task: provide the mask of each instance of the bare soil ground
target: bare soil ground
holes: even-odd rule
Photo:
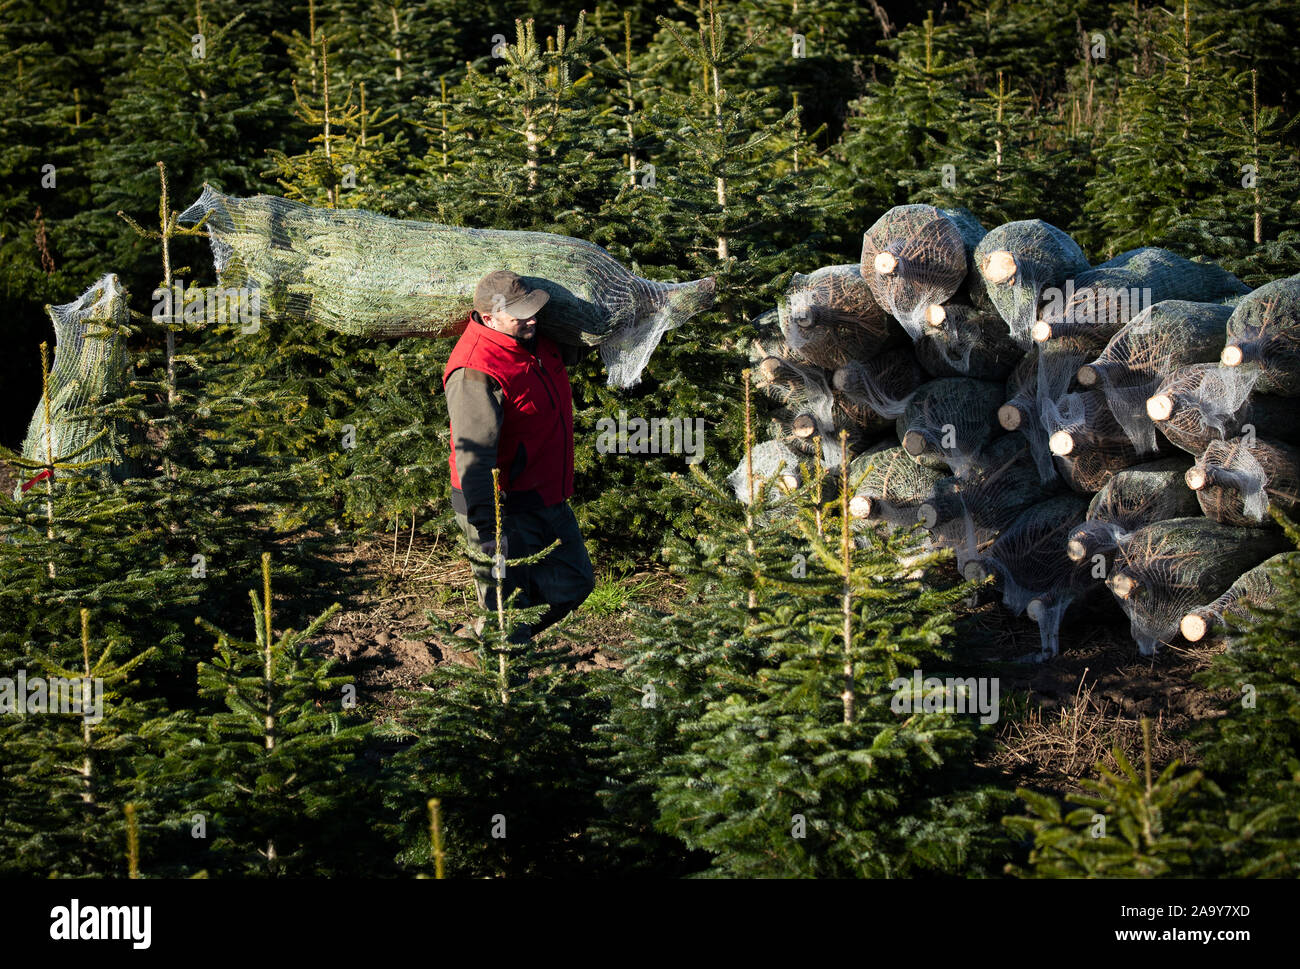
[[[13,467],[0,459],[0,494],[11,495],[18,482],[18,473]]]
[[[952,665],[964,675],[990,675],[999,677],[1001,711],[997,749],[987,764],[1007,775],[1009,783],[1059,794],[1080,790],[1079,779],[1094,776],[1097,762],[1116,768],[1111,749],[1118,745],[1134,765],[1142,764],[1141,717],[1151,719],[1153,764],[1159,769],[1175,759],[1190,763],[1194,752],[1186,734],[1196,723],[1217,716],[1231,698],[1214,694],[1193,683],[1191,677],[1206,666],[1222,644],[1162,647],[1155,657],[1143,657],[1128,634],[1127,620],[1106,596],[1066,614],[1058,657],[1045,662],[1023,662],[1025,656],[1039,651],[1038,627],[1029,619],[1012,617],[992,602],[971,609],[959,622]],[[455,625],[478,614],[468,560],[450,539],[399,536],[395,547],[391,535],[347,552],[348,565],[380,578],[377,587],[354,610],[340,612],[327,628],[323,645],[355,675],[378,715],[402,707],[401,690],[413,688],[436,663],[471,661],[468,644],[447,635],[427,635],[426,613]],[[633,635],[623,612],[597,615],[584,606],[546,633],[571,655],[578,671],[617,664],[615,649]],[[638,600],[669,610],[681,591],[666,570],[647,568],[619,581],[643,586]]]
[[[1224,646],[1207,642],[1190,649],[1186,643],[1161,646],[1155,656],[1143,656],[1129,634],[1128,620],[1107,594],[1066,614],[1061,630],[1059,655],[1045,662],[1025,662],[1024,658],[1040,649],[1037,625],[1025,617],[1013,617],[992,602],[975,610],[962,622],[956,648],[999,677],[1003,709],[999,723],[998,750],[989,763],[1006,773],[1013,783],[1058,794],[1081,790],[1078,778],[1094,776],[1097,763],[1119,770],[1111,749],[1118,747],[1138,770],[1143,761],[1142,717],[1150,720],[1152,764],[1157,771],[1176,759],[1188,764],[1196,762],[1189,731],[1198,724],[1221,715],[1231,697],[1206,690],[1192,680]]]
[[[358,681],[362,694],[373,698],[374,712],[392,711],[403,706],[402,691],[412,689],[434,665],[446,662],[473,662],[472,642],[442,633],[429,632],[429,616],[453,625],[472,621],[479,614],[469,561],[459,548],[444,536],[432,539],[399,535],[395,548],[391,534],[384,539],[357,546],[344,555],[341,565],[378,579],[377,585],[355,608],[339,612],[325,628],[321,643],[327,654],[340,658]],[[626,641],[632,635],[629,621],[621,614],[597,615],[590,609],[580,608],[544,634],[579,672],[618,665],[609,645]],[[676,592],[666,571],[648,570],[622,578],[625,583],[651,586],[658,592],[637,595],[638,600],[668,608]]]

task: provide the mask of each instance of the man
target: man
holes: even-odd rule
[[[503,558],[518,558],[536,553],[558,538],[562,544],[537,564],[507,566],[502,584],[505,597],[518,588],[517,608],[545,604],[551,607],[533,624],[521,623],[511,631],[511,642],[523,642],[565,616],[583,602],[594,588],[593,568],[568,499],[574,492],[572,393],[565,364],[577,363],[581,349],[564,348],[536,332],[536,314],[550,297],[546,291],[527,288],[515,273],[501,269],[485,275],[476,288],[470,321],[450,356],[443,375],[451,426],[450,467],[453,511],[468,542],[488,556],[496,556],[492,468],[501,468]],[[479,606],[496,610],[496,583],[491,564],[473,564]],[[482,616],[471,629],[460,626],[456,635],[469,637],[482,632]]]

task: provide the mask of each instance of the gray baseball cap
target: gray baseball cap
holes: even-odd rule
[[[517,274],[508,270],[498,270],[489,273],[481,279],[477,286],[474,297],[474,308],[480,315],[505,313],[520,319],[527,319],[535,315],[549,299],[549,293],[540,289],[528,289]]]

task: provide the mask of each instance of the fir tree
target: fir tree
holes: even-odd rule
[[[689,871],[691,862],[675,838],[657,829],[660,811],[654,801],[655,792],[671,777],[665,758],[686,750],[681,728],[701,717],[708,704],[742,688],[754,690],[748,679],[771,651],[768,639],[755,630],[761,608],[770,597],[785,601],[789,596],[761,582],[764,563],[782,562],[787,570],[798,570],[807,557],[778,520],[793,500],[787,496],[770,505],[769,494],[779,487],[753,470],[751,421],[746,393],[745,452],[750,503],[741,502],[713,477],[693,463],[689,479],[673,473],[665,491],[680,493],[691,502],[694,527],[666,534],[660,552],[672,575],[686,587],[671,613],[632,602],[635,638],[617,652],[624,671],[611,689],[609,719],[599,727],[607,748],[600,763],[608,779],[600,794],[605,813],[593,824],[593,836],[617,867],[679,875]],[[705,860],[697,856],[692,863],[698,868]]]
[[[1068,184],[1069,167],[1065,150],[1049,146],[1043,127],[1032,120],[1030,99],[1009,85],[1002,71],[997,72],[996,82],[979,96],[965,100],[956,123],[960,130],[946,157],[950,170],[916,172],[919,182],[907,181],[911,199],[946,208],[964,207],[973,211],[987,227],[1013,221],[1035,218],[1049,209],[1060,222],[1070,222],[1073,213],[1061,209],[1062,183]]]
[[[912,202],[908,187],[939,184],[946,174],[942,166],[950,163],[958,127],[956,120],[962,112],[964,91],[974,62],[955,47],[955,32],[949,25],[937,25],[930,13],[923,25],[908,28],[886,44],[894,55],[893,60],[877,55],[877,62],[890,72],[889,80],[872,82],[854,108],[835,156],[840,163],[834,174],[838,196],[856,213],[866,213],[863,228],[889,207]]]
[[[125,397],[107,412],[145,430],[144,441],[129,453],[152,473],[134,485],[147,505],[151,532],[159,537],[136,548],[137,569],[183,579],[193,591],[185,601],[159,595],[155,617],[173,624],[164,641],[175,660],[192,628],[195,592],[200,614],[214,623],[226,620],[236,607],[233,582],[256,566],[268,544],[284,548],[282,568],[291,593],[306,600],[303,590],[317,584],[332,567],[322,561],[337,539],[302,501],[308,482],[321,480],[320,461],[286,457],[284,414],[301,414],[306,408],[302,397],[264,372],[245,367],[241,342],[271,327],[252,312],[252,300],[232,309],[228,294],[182,285],[188,270],[172,263],[172,241],[177,235],[204,231],[179,229],[162,166],[157,230],[132,225],[140,235],[159,241],[163,271],[151,314],[136,314],[147,346]]]
[[[411,706],[386,724],[385,734],[412,742],[391,760],[389,804],[402,815],[403,865],[419,869],[426,866],[432,847],[426,836],[426,801],[431,795],[440,801],[447,869],[452,875],[474,877],[524,876],[561,877],[585,871],[591,846],[581,836],[596,811],[595,792],[600,777],[591,765],[594,727],[604,709],[598,686],[608,673],[575,674],[564,652],[533,641],[513,642],[516,621],[535,619],[547,606],[514,609],[517,594],[503,595],[505,569],[542,560],[555,544],[527,557],[494,560],[498,608],[485,624],[482,637],[466,663],[444,662],[427,675]],[[444,623],[433,622],[430,634],[448,631]],[[496,535],[501,535],[499,506]]]
[[[661,91],[649,110],[651,124],[662,133],[662,157],[654,160],[657,186],[666,200],[660,211],[666,232],[677,239],[693,275],[715,275],[718,283],[718,308],[729,327],[719,338],[731,336],[741,315],[752,315],[790,269],[815,262],[827,243],[816,227],[835,211],[835,203],[813,177],[818,170],[810,166],[794,173],[792,147],[801,135],[793,109],[770,121],[766,116],[774,96],[744,86],[742,64],[762,36],[735,41],[712,0],[702,7],[697,30],[691,33],[664,17],[659,20],[677,55],[695,67],[700,83],[684,93],[670,87]],[[748,300],[730,294],[751,294]]]
[[[552,36],[539,40],[533,20],[515,22],[515,43],[500,43],[491,53],[485,70],[470,62],[463,79],[444,95],[425,100],[425,117],[431,140],[421,168],[426,176],[419,204],[438,222],[474,227],[545,231],[591,239],[594,213],[616,188],[616,163],[607,147],[606,124],[597,117],[598,105],[589,67],[596,54],[596,41],[580,14],[571,33],[561,25]]]
[[[16,670],[6,669],[6,675],[24,672],[29,695],[9,695],[0,722],[0,848],[0,869],[12,874],[69,877],[124,875],[120,847],[123,842],[123,806],[132,802],[143,808],[146,835],[165,826],[166,802],[142,780],[138,766],[183,730],[187,717],[184,712],[163,713],[157,702],[140,699],[135,683],[137,670],[155,651],[152,647],[120,658],[120,643],[112,641],[102,648],[91,646],[89,609],[81,608],[79,645],[71,648],[58,643],[37,651]],[[32,685],[39,677],[44,681],[36,693]]]
[[[1300,260],[1300,233],[1294,228],[1300,220],[1300,168],[1295,147],[1288,143],[1288,135],[1296,129],[1297,117],[1285,122],[1279,109],[1260,104],[1257,71],[1252,71],[1248,78],[1251,105],[1249,114],[1240,118],[1226,118],[1222,137],[1225,149],[1217,161],[1220,190],[1198,201],[1193,210],[1170,225],[1169,244],[1197,253],[1231,271],[1253,286],[1290,274]]]
[[[288,198],[330,208],[384,208],[388,172],[393,168],[404,146],[401,136],[389,141],[385,129],[391,127],[397,116],[382,117],[382,108],[366,104],[366,82],[339,84],[337,72],[332,77],[331,48],[335,42],[321,29],[317,31],[316,57],[310,64],[313,91],[308,94],[301,89],[298,77],[292,83],[298,119],[316,132],[309,141],[317,146],[306,153],[292,156],[274,148],[269,150],[275,177]],[[314,72],[319,68],[319,83]]]
[[[735,687],[708,703],[703,715],[679,728],[690,746],[684,754],[668,757],[656,800],[662,812],[658,827],[713,855],[711,873],[747,877],[893,877],[926,872],[982,871],[1000,841],[990,816],[999,803],[997,792],[973,782],[965,765],[974,749],[975,731],[946,712],[915,709],[903,720],[896,715],[899,673],[945,657],[940,641],[952,632],[950,605],[966,591],[963,587],[933,588],[929,583],[939,553],[917,555],[916,540],[906,533],[866,533],[867,548],[855,552],[848,514],[847,446],[842,435],[840,534],[831,539],[815,508],[801,507],[798,526],[819,569],[802,578],[788,578],[785,567],[766,573],[763,580],[791,593],[791,601],[764,613],[753,634],[774,640],[771,656]],[[928,572],[927,579],[904,578],[911,571]]]
[[[217,638],[214,657],[198,665],[199,696],[225,706],[205,718],[203,734],[174,751],[158,769],[173,776],[183,772],[193,779],[188,793],[191,810],[204,814],[210,865],[217,873],[264,876],[323,874],[372,869],[376,858],[368,856],[367,782],[362,780],[357,763],[370,728],[355,715],[355,687],[350,677],[334,674],[334,661],[314,655],[309,642],[340,608],[336,603],[299,631],[287,629],[277,635],[273,629],[270,552],[262,555],[261,595],[250,589],[255,634],[252,640],[237,639],[198,617],[195,621]]]
[[[186,606],[196,601],[179,571],[157,573],[148,550],[162,542],[163,528],[150,514],[151,493],[146,483],[136,480],[118,486],[103,471],[108,458],[78,460],[101,440],[114,432],[116,422],[110,415],[119,402],[93,400],[75,413],[59,415],[63,424],[84,420],[95,431],[76,451],[58,453],[52,434],[50,376],[46,348],[42,343],[43,425],[46,429],[43,451],[35,461],[0,447],[0,452],[23,476],[17,500],[0,502],[0,602],[5,621],[0,627],[0,657],[19,664],[34,662],[31,650],[35,637],[70,635],[76,626],[70,608],[87,602],[95,606],[108,636],[130,640],[140,633],[165,651],[175,650],[176,642],[164,623],[154,627],[154,614],[140,615],[139,601],[164,601]]]
[[[1208,835],[1200,812],[1213,811],[1223,792],[1199,770],[1179,771],[1179,761],[1172,762],[1154,779],[1151,758],[1149,720],[1143,719],[1144,755],[1143,772],[1140,776],[1118,746],[1112,752],[1120,772],[1098,764],[1099,780],[1081,779],[1085,792],[1065,795],[1067,801],[1081,806],[1065,814],[1056,798],[1026,789],[1016,791],[1028,808],[1029,816],[1007,816],[1002,822],[1012,831],[1033,842],[1026,869],[1008,866],[1008,871],[1020,877],[1049,878],[1072,877],[1117,878],[1183,877],[1212,874],[1214,837]]]
[[[157,197],[156,164],[160,161],[168,168],[174,193],[181,198],[195,198],[206,180],[236,191],[265,191],[269,185],[257,173],[257,156],[249,147],[275,144],[284,108],[272,74],[266,73],[268,38],[258,35],[241,13],[227,16],[212,2],[194,5],[179,17],[172,9],[131,9],[131,23],[146,39],[142,46],[133,37],[126,72],[111,84],[112,101],[101,121],[88,173],[98,188],[94,200],[70,226],[79,245],[99,260],[107,257],[133,291],[148,291],[155,281],[149,253],[114,215],[119,210],[138,219],[155,208]],[[183,260],[198,247],[189,242]]]
[[[1300,743],[1300,624],[1294,605],[1300,600],[1300,572],[1293,561],[1283,561],[1272,576],[1277,593],[1274,605],[1251,606],[1244,616],[1235,617],[1227,651],[1215,657],[1211,667],[1196,678],[1202,685],[1224,692],[1232,698],[1225,715],[1199,731],[1204,767],[1228,793],[1225,825],[1229,834],[1218,844],[1232,875],[1276,877],[1295,874],[1300,832],[1300,763],[1295,755]],[[1300,530],[1276,509],[1272,513],[1292,541],[1300,545]]]
[[[1156,37],[1157,65],[1152,75],[1132,77],[1123,85],[1113,119],[1096,153],[1097,175],[1088,182],[1080,244],[1109,258],[1133,247],[1164,244],[1171,226],[1190,213],[1201,200],[1222,193],[1225,183],[1219,160],[1224,144],[1219,118],[1242,116],[1241,85],[1225,72],[1217,37],[1204,35],[1192,18],[1189,3],[1185,0],[1181,16]]]

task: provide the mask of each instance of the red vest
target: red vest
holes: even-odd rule
[[[458,368],[466,367],[483,372],[494,378],[503,390],[503,422],[498,440],[498,462],[502,492],[536,492],[545,508],[560,503],[574,494],[573,427],[572,392],[566,368],[554,342],[539,333],[536,337],[536,355],[510,336],[471,319],[448,359],[443,376],[444,393],[448,377]],[[460,489],[454,445],[449,460],[452,488]],[[525,454],[524,468],[512,479],[510,473],[521,445]]]

